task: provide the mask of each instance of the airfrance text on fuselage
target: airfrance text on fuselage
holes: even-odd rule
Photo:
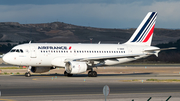
[[[65,46],[38,46],[38,49],[58,49],[67,50],[67,47]]]

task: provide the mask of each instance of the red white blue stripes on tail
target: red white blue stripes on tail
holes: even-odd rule
[[[132,36],[128,42],[125,43],[130,44],[139,44],[143,43],[145,45],[150,45],[151,43],[152,38],[151,38],[153,34],[154,29],[157,16],[157,12],[149,12],[141,23]]]
[[[147,35],[143,42],[147,42],[151,36],[154,30],[154,26],[155,26],[154,24],[150,31]]]

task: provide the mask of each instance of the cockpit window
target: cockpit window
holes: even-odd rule
[[[13,49],[9,52],[12,52],[23,53],[23,50],[21,49]]]
[[[23,51],[24,50],[20,49],[20,52],[23,53]]]
[[[16,51],[16,52],[20,52],[18,48]]]
[[[15,52],[17,50],[13,49],[9,52]]]

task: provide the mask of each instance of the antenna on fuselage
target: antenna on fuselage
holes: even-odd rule
[[[29,44],[31,44],[31,41],[29,41]]]
[[[98,44],[102,43],[101,42],[100,40]]]

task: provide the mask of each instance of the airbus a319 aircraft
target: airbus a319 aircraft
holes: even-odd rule
[[[149,12],[145,17],[141,23],[131,37],[126,43],[122,44],[93,44],[61,43],[33,43],[23,44],[15,46],[12,50],[4,55],[3,58],[4,61],[9,64],[21,66],[28,66],[28,70],[25,74],[26,78],[31,76],[30,71],[34,73],[40,73],[47,72],[52,69],[54,69],[58,67],[62,67],[65,68],[64,76],[72,76],[73,74],[77,74],[89,71],[88,74],[89,77],[95,77],[97,76],[97,72],[92,69],[99,66],[103,66],[114,65],[126,62],[132,61],[149,56],[154,54],[158,57],[158,53],[162,50],[175,49],[173,48],[169,48],[161,49],[157,47],[151,46],[152,36],[153,38],[153,33],[157,16],[157,12]]]

